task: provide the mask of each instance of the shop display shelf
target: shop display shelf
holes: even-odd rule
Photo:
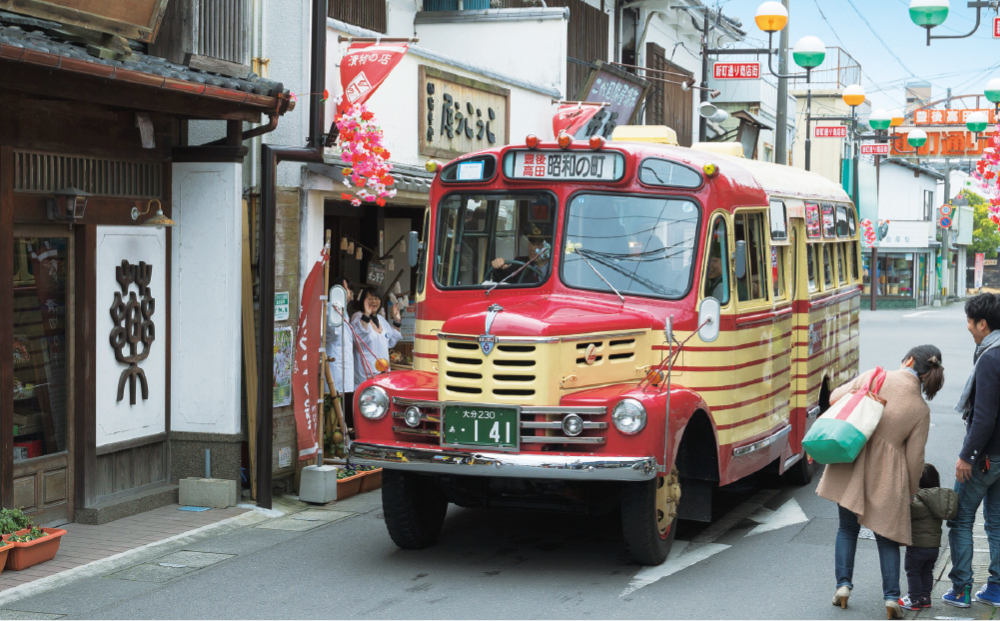
[[[11,535],[4,535],[3,540],[9,542],[0,551],[7,549],[6,556],[5,568],[15,571],[20,571],[49,560],[56,556],[61,542],[61,537],[67,533],[65,529],[53,528],[42,528],[46,536],[24,543],[7,541]],[[19,535],[26,534],[31,529],[23,529],[12,534]]]

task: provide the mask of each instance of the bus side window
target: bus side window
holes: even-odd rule
[[[829,248],[829,244],[823,244],[823,261],[822,259],[824,274],[824,291],[833,287],[833,281],[831,260]]]
[[[852,275],[853,279],[855,282],[859,280],[858,267],[858,257],[857,248],[858,242],[848,242],[848,252],[850,256]]]
[[[729,260],[727,255],[728,244],[725,217],[719,216],[715,221],[708,240],[709,246],[709,253],[704,288],[704,298],[712,297],[719,301],[721,307],[728,304],[730,296]]]
[[[817,290],[816,280],[815,259],[814,261],[815,251],[815,245],[807,242],[807,261],[808,283],[809,292],[813,292]]]
[[[845,254],[845,243],[838,243],[836,246],[837,262],[838,280],[839,284],[846,284],[848,279],[847,272],[847,266]]]
[[[784,299],[785,295],[785,251],[784,247],[778,246],[771,246],[771,264],[773,283],[773,299],[778,300]]]
[[[739,214],[736,220],[736,241],[746,241],[747,266],[745,275],[737,281],[738,300],[742,302],[767,298],[767,285],[765,267],[767,263],[764,258],[765,246],[763,234],[764,228],[763,213]]]

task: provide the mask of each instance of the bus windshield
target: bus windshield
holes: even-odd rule
[[[434,279],[441,288],[523,287],[539,285],[547,280],[550,272],[554,223],[557,207],[556,198],[545,191],[504,194],[453,194],[442,200],[439,209],[438,235],[434,263]]]
[[[699,207],[692,201],[687,199],[595,194],[579,194],[571,200],[566,226],[566,242],[563,256],[562,279],[569,287],[676,299],[685,296],[691,285],[699,219]]]

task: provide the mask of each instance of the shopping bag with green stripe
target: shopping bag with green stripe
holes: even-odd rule
[[[802,442],[804,450],[816,461],[823,464],[844,463],[853,462],[878,425],[886,402],[878,395],[887,374],[882,367],[877,367],[869,385],[851,394],[844,396],[829,408],[812,426]]]

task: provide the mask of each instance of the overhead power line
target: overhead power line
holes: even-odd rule
[[[847,2],[872,34],[886,50],[895,59],[898,64],[912,76],[916,77],[913,71],[908,68],[903,62],[886,44],[881,36],[876,33],[867,19],[863,16],[854,3],[853,0],[847,0]]]

